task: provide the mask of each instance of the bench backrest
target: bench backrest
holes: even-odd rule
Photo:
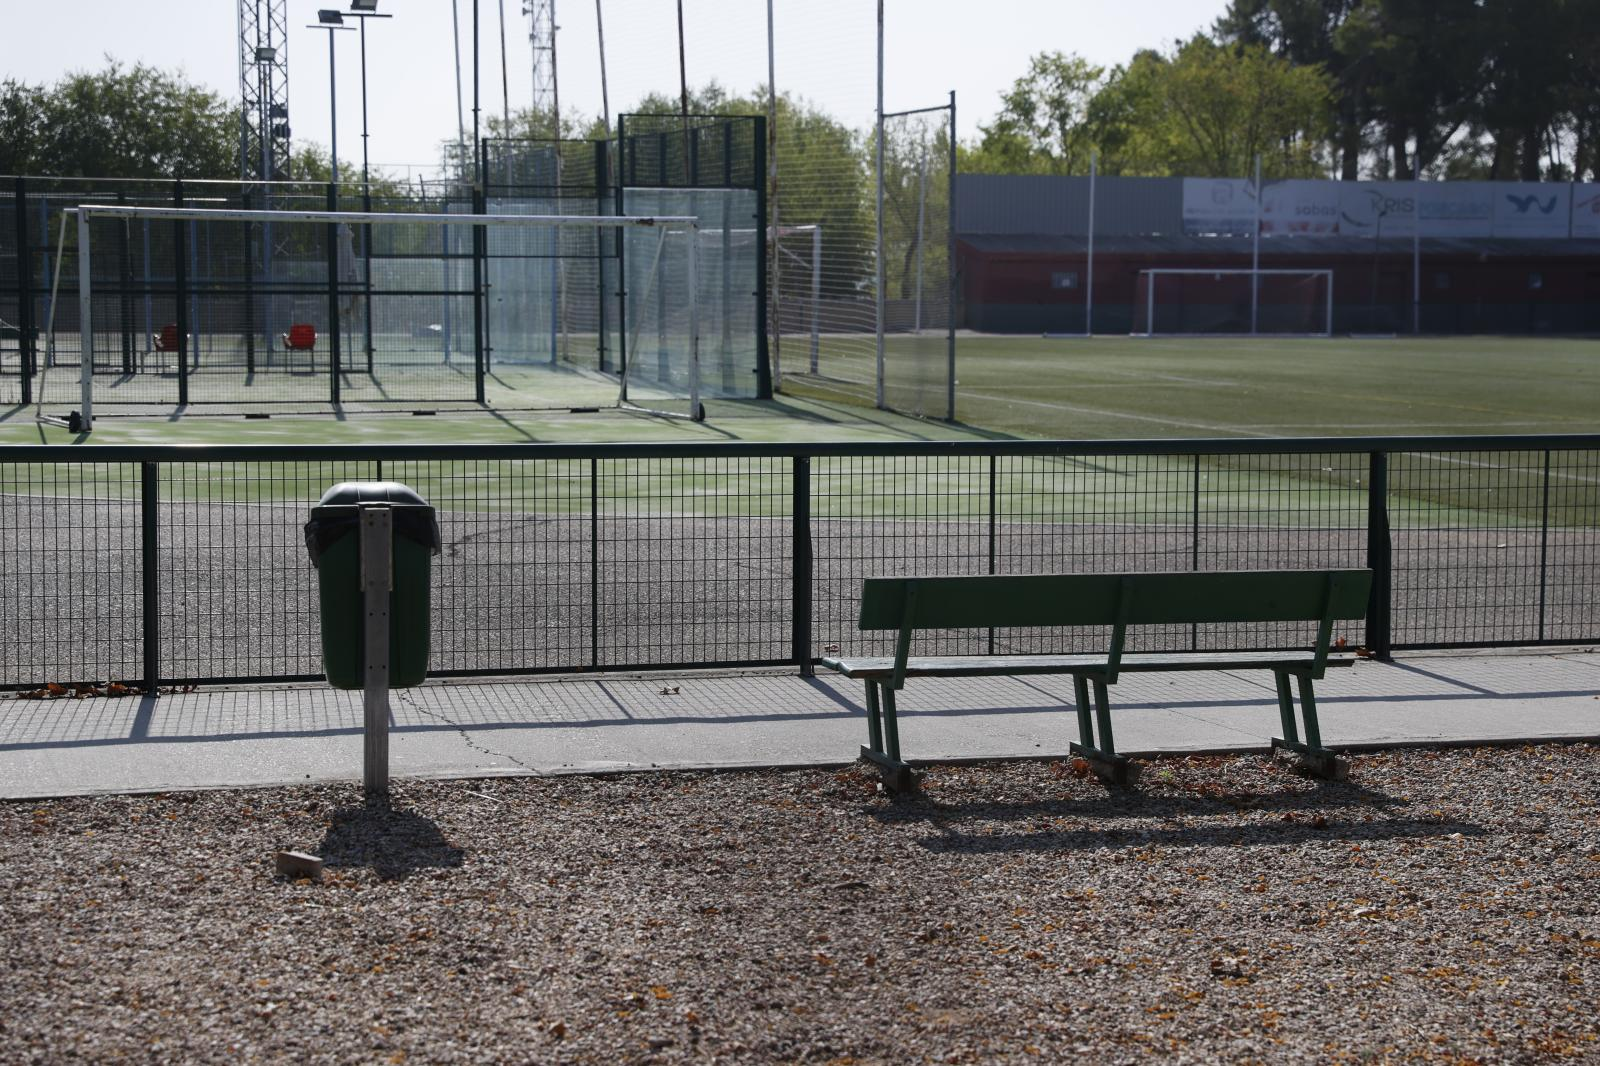
[[[1341,570],[1247,571],[1015,576],[868,578],[864,585],[859,629],[900,631],[894,684],[901,683],[912,632],[918,629],[943,629],[1112,625],[1108,672],[1114,681],[1128,625],[1319,621],[1315,666],[1319,675],[1327,654],[1333,620],[1365,617],[1373,573],[1366,569]]]

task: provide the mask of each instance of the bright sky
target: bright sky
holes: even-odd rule
[[[1050,50],[1075,52],[1103,65],[1126,61],[1138,47],[1164,47],[1213,23],[1227,0],[886,0],[886,109],[893,111],[941,104],[956,89],[962,137],[970,137],[998,108],[999,95],[1025,70],[1030,54]],[[74,70],[99,69],[104,55],[173,69],[233,100],[239,96],[236,0],[78,0],[72,3],[18,3],[5,15],[6,65],[0,76],[47,84]],[[403,175],[407,167],[434,168],[440,141],[455,137],[457,119],[451,0],[380,0],[379,10],[395,18],[370,22],[367,37],[371,160]],[[870,124],[875,100],[875,4],[870,0],[775,0],[777,82],[857,126]],[[676,7],[671,0],[602,0],[611,113],[631,108],[649,90],[677,92]],[[692,87],[713,79],[744,93],[767,81],[766,6],[761,0],[684,0],[688,78]],[[345,6],[344,0],[288,0],[290,116],[294,140],[330,141],[328,33],[312,28],[318,7]],[[504,10],[510,102],[513,109],[530,103],[532,56],[520,0],[479,0],[482,109],[502,109],[500,14]],[[557,0],[559,86],[563,113],[599,114],[602,106],[595,4],[590,0]],[[359,161],[361,117],[359,35],[335,32],[340,160]],[[471,130],[471,0],[454,0],[460,12],[465,123]]]

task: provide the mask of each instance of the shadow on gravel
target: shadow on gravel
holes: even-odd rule
[[[1250,792],[1184,796],[1114,793],[1091,799],[1044,800],[1022,803],[945,803],[922,797],[873,814],[883,824],[924,823],[931,833],[914,841],[929,851],[987,853],[1071,851],[1168,846],[1214,847],[1374,841],[1390,839],[1485,835],[1483,827],[1465,822],[1394,816],[1384,811],[1404,804],[1392,796],[1344,784],[1325,784],[1312,791]],[[1276,820],[1217,825],[1215,819],[1232,818],[1248,810],[1280,815]],[[1028,831],[1013,831],[1015,823],[1033,823]],[[1126,819],[1139,819],[1144,824],[1128,826]]]
[[[338,809],[333,813],[331,825],[317,853],[329,867],[368,867],[383,881],[402,880],[421,869],[458,868],[464,863],[465,852],[448,841],[434,822],[410,810],[378,807],[352,806]]]

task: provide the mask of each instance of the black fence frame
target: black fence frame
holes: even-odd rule
[[[1576,454],[1585,473],[1567,479],[1599,486],[1600,434],[1581,435],[1105,441],[854,443],[823,444],[399,445],[164,447],[134,446],[79,447],[21,446],[0,450],[0,473],[8,484],[18,483],[10,468],[24,464],[71,468],[129,466],[138,470],[139,639],[142,646],[142,677],[123,678],[154,692],[161,684],[314,681],[316,674],[177,676],[164,670],[159,610],[163,584],[173,576],[162,571],[160,510],[163,465],[283,463],[368,463],[381,479],[385,463],[435,463],[577,461],[588,469],[588,509],[569,518],[589,538],[586,558],[568,561],[569,574],[585,569],[590,587],[590,654],[577,661],[542,667],[521,666],[437,671],[437,676],[575,673],[584,671],[789,666],[809,675],[820,658],[812,630],[818,611],[817,526],[813,465],[820,460],[926,461],[987,460],[987,572],[996,572],[996,465],[1010,458],[1082,461],[1155,457],[1177,459],[1164,473],[1193,471],[1194,569],[1200,569],[1201,462],[1280,456],[1347,456],[1365,494],[1365,563],[1376,575],[1364,629],[1366,650],[1375,658],[1388,659],[1396,649],[1560,645],[1600,642],[1600,575],[1591,569],[1576,585],[1585,630],[1550,638],[1545,625],[1549,572],[1552,457]],[[602,663],[600,652],[600,507],[598,464],[609,461],[647,463],[660,460],[703,460],[713,472],[722,464],[774,459],[789,469],[788,536],[780,529],[765,543],[789,542],[788,618],[765,618],[774,631],[788,630],[787,655]],[[1392,463],[1396,455],[1493,452],[1542,455],[1544,476],[1539,504],[1538,635],[1500,635],[1483,639],[1398,642],[1394,639],[1396,558],[1391,517],[1396,505],[1410,504],[1392,490]],[[1576,528],[1583,551],[1600,553],[1600,489],[1582,488],[1581,523]],[[0,688],[32,687],[45,681],[88,682],[105,678],[0,678]],[[835,588],[834,619],[853,611],[852,589]],[[75,602],[93,601],[90,588],[67,588],[60,593]],[[1471,478],[1473,466],[1493,466],[1470,459],[1447,459]],[[1352,531],[1348,526],[1291,526],[1291,531]],[[1491,587],[1524,597],[1532,593],[1526,583]],[[981,550],[958,558],[983,573]],[[74,576],[70,557],[61,557],[67,581],[88,579]],[[1345,510],[1305,508],[1295,513],[1351,514]],[[967,515],[968,528],[981,528],[981,516]],[[731,483],[724,491],[731,500],[743,490]]]

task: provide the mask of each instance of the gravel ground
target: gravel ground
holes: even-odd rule
[[[1188,758],[1154,762],[1137,792],[1111,792],[1068,762],[934,768],[920,799],[887,800],[863,769],[400,783],[392,812],[366,815],[350,786],[0,804],[0,1061],[621,1062],[914,1062],[1351,1061],[1600,1062],[1600,748],[1582,746],[1384,753],[1360,758],[1350,783],[1323,784],[1262,758]],[[275,876],[272,853],[283,846],[313,851],[329,864],[321,883]]]

